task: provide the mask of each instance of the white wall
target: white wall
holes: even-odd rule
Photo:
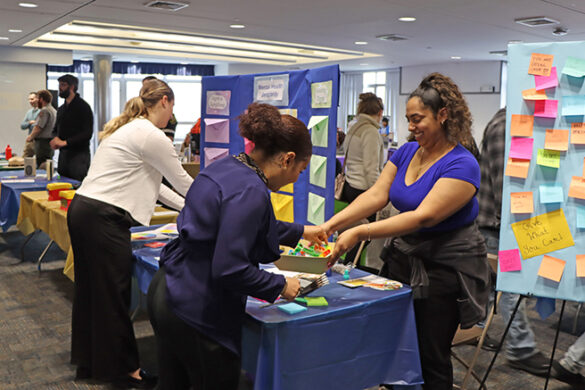
[[[398,143],[403,145],[408,135],[408,125],[404,117],[405,113],[406,100],[409,93],[415,89],[423,78],[430,73],[435,72],[442,73],[452,78],[459,87],[464,95],[467,102],[473,118],[472,132],[479,147],[485,126],[500,107],[500,83],[501,61],[486,61],[484,62],[468,62],[448,63],[408,67],[401,68],[400,87],[400,95],[397,102],[398,128]],[[481,92],[492,88],[495,92]]]
[[[27,99],[29,92],[46,88],[46,63],[68,65],[72,63],[72,51],[25,48],[2,47],[0,51],[0,150],[4,150],[9,143],[14,153],[22,155],[25,139],[28,132],[20,130],[20,124],[30,106]]]

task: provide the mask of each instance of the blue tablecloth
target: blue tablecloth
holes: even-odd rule
[[[78,184],[79,182],[75,180],[63,177],[49,181],[41,176],[45,172],[40,170],[36,172],[39,176],[34,178],[26,177],[21,173],[17,175],[10,171],[0,172],[0,179],[15,176],[17,176],[16,179],[34,179],[34,183],[0,183],[0,227],[5,231],[11,226],[16,223],[20,206],[20,193],[28,191],[38,191],[45,190],[48,183],[53,182],[69,182],[73,184]]]
[[[324,296],[330,305],[326,307],[309,307],[307,311],[291,316],[279,310],[277,306],[261,307],[264,303],[252,298],[248,298],[247,311],[248,316],[243,331],[242,367],[255,377],[254,389],[290,390],[323,388],[355,390],[362,389],[384,383],[400,385],[413,385],[422,383],[411,290],[407,287],[394,291],[379,291],[363,287],[352,290],[336,283],[342,276],[335,273],[329,277],[331,283],[313,292],[309,296]],[[140,290],[145,293],[151,280],[158,268],[158,259],[161,249],[149,248],[135,242],[133,252],[136,259],[135,274]],[[368,275],[364,271],[352,270],[351,278]],[[141,227],[131,229],[137,231],[146,229]]]

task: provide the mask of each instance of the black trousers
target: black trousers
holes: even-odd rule
[[[158,390],[181,390],[185,389],[202,390],[236,390],[238,386],[241,362],[239,356],[213,340],[200,333],[175,315],[168,306],[166,296],[167,287],[164,269],[162,266],[150,284],[148,294],[148,307],[149,317],[155,333],[157,344],[159,373]]]
[[[42,164],[46,162],[47,159],[52,159],[54,152],[50,145],[50,139],[42,138],[38,138],[34,140],[34,154],[36,155],[37,169]]]
[[[87,150],[69,150],[65,148],[60,149],[59,154],[57,171],[62,176],[74,179],[80,181],[84,179],[87,174],[90,164],[90,152],[88,146]]]
[[[342,200],[349,203],[353,202],[357,197],[367,191],[358,189],[352,187],[346,182],[343,187]],[[359,243],[347,252],[344,263],[347,264],[352,263],[356,257],[359,247]],[[375,222],[376,218],[376,214],[375,213],[367,217],[369,222]],[[364,249],[369,245],[370,241],[365,241]]]
[[[129,314],[131,291],[131,280],[133,264],[129,229],[133,221],[129,213],[115,206],[76,194],[68,210],[67,218],[72,247],[75,259],[74,267],[75,285],[72,319],[72,332],[71,363],[90,370],[93,379],[110,380],[129,373],[139,368],[138,352],[132,323]]]

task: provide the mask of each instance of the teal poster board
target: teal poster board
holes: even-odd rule
[[[503,183],[502,211],[497,289],[502,291],[578,301],[585,301],[585,252],[585,187],[584,170],[585,148],[585,53],[585,42],[565,42],[561,43],[519,44],[509,46],[506,131],[506,168]]]

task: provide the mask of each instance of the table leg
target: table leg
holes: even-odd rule
[[[50,241],[45,248],[39,257],[37,261],[37,266],[39,273],[41,270],[41,264],[44,257],[54,242],[55,241],[51,240]]]
[[[21,261],[19,262],[23,262],[25,258],[24,253],[24,249],[26,245],[38,231],[39,230],[35,230],[34,232],[27,236],[27,237],[24,242],[21,246]]]

